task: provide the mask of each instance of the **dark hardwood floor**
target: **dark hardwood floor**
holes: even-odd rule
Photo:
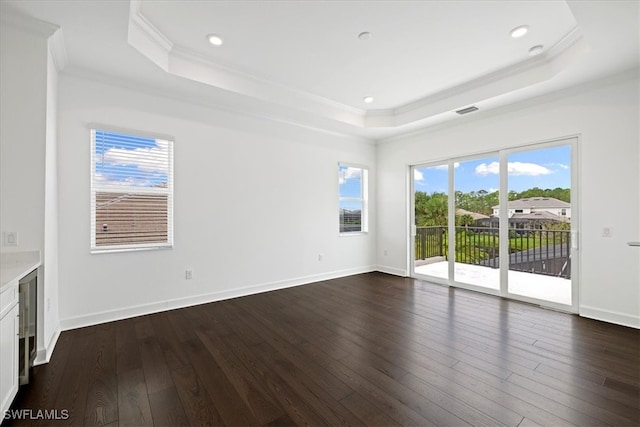
[[[50,363],[34,368],[31,384],[21,390],[11,409],[30,409],[35,417],[41,409],[62,417],[68,412],[68,420],[5,420],[4,425],[258,425],[415,425],[424,426],[503,425],[527,427],[536,425],[637,426],[640,422],[640,331],[485,295],[377,273],[371,273],[89,327],[62,333]]]

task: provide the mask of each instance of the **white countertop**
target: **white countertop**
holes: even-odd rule
[[[35,269],[41,265],[40,251],[30,251],[28,252],[13,252],[0,254],[0,290],[15,281],[18,281]]]

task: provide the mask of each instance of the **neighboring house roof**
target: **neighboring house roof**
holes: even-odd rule
[[[554,198],[548,197],[532,197],[528,198],[520,199],[508,202],[508,209],[522,209],[527,208],[532,209],[561,208],[570,208],[571,204]],[[499,205],[491,207],[495,209],[499,208]]]
[[[468,215],[472,217],[474,221],[477,220],[490,218],[489,216],[479,213],[469,211],[461,208],[457,208],[456,211],[456,215],[461,215],[459,216]]]
[[[510,220],[542,220],[563,221],[568,221],[568,218],[556,215],[550,212],[546,211],[537,211],[539,212],[525,213],[516,213],[511,216]]]

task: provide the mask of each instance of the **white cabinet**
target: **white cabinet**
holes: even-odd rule
[[[19,360],[19,355],[18,351],[19,345],[19,340],[18,333],[19,327],[18,284],[17,279],[15,282],[9,283],[2,287],[0,294],[0,400],[1,404],[0,409],[0,423],[5,411],[9,408],[18,390]]]

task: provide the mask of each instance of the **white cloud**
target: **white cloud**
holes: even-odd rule
[[[424,180],[424,176],[422,172],[418,169],[414,169],[414,181],[422,181]]]
[[[159,172],[166,173],[168,170],[168,155],[169,145],[168,141],[161,140],[157,140],[157,146],[148,148],[138,148],[131,150],[120,148],[111,148],[106,151],[103,156],[104,162],[112,165],[125,166],[136,166],[140,170],[151,172]]]
[[[352,179],[361,179],[362,172],[362,168],[347,167],[345,168],[341,168],[340,171],[339,178],[339,182],[340,184],[344,184],[347,180]]]
[[[100,173],[96,173],[94,176],[94,186],[98,187],[102,185],[113,187],[124,187],[128,188],[133,187],[153,187],[156,183],[148,179],[143,178],[127,177],[124,179],[110,179],[106,176]]]
[[[513,176],[518,175],[534,176],[551,174],[554,172],[541,165],[533,163],[513,162],[509,162],[507,166],[508,174]],[[476,175],[485,176],[491,174],[499,174],[499,162],[492,162],[488,164],[484,163],[477,166],[475,170]]]
[[[479,175],[484,176],[490,174],[499,174],[499,163],[497,162],[493,162],[489,164],[483,163],[476,166],[475,171],[476,175]]]
[[[565,164],[557,163],[551,163],[546,165],[550,167],[556,167],[565,170],[569,170],[569,166]]]
[[[448,170],[448,165],[446,164],[444,165],[439,165],[434,167],[434,169],[439,170]],[[460,165],[460,163],[458,162],[454,162],[454,169],[459,167]]]

